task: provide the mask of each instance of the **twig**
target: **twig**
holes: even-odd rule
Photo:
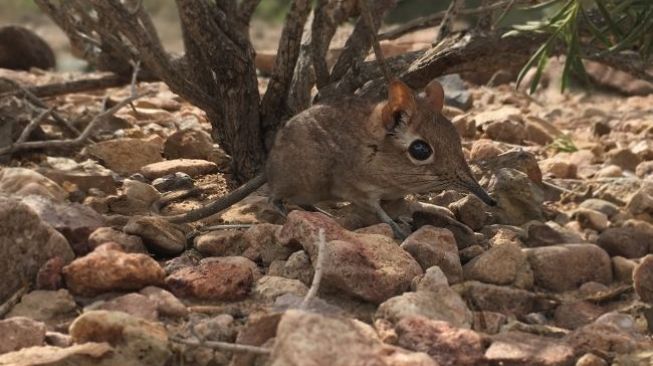
[[[375,55],[376,59],[388,85],[392,82],[392,76],[388,68],[382,51],[377,36],[377,31],[378,27],[375,26],[374,21],[369,5],[368,0],[359,0],[359,4],[361,15],[365,21],[371,33],[372,39],[372,45]]]
[[[305,309],[309,306],[312,299],[316,297],[323,276],[326,246],[326,241],[325,236],[324,229],[321,228],[318,233],[317,248],[317,255],[316,257],[314,273],[310,289],[305,296],[300,306],[301,309]]]
[[[82,144],[90,135],[97,125],[107,117],[112,115],[131,102],[144,96],[153,94],[150,92],[144,94],[134,95],[123,100],[112,107],[94,117],[81,134],[74,139],[54,140],[43,141],[25,142],[0,149],[0,155],[26,150],[45,148],[56,148],[76,146]]]
[[[97,77],[92,77],[62,82],[53,83],[23,88],[36,97],[45,98],[59,95],[83,92],[122,86],[128,83],[130,79],[114,74],[110,74]],[[10,96],[19,94],[24,92],[20,88],[0,94],[0,99]]]
[[[16,143],[22,143],[26,141],[33,130],[53,111],[54,107],[52,107],[44,111],[29,123],[24,129],[19,137],[16,141]]]
[[[20,300],[25,293],[29,290],[29,285],[25,285],[18,290],[6,301],[0,305],[0,318],[4,317],[4,315],[8,313]]]
[[[271,352],[271,350],[267,348],[248,345],[224,342],[216,341],[202,341],[191,339],[184,338],[177,336],[171,336],[170,339],[173,342],[193,346],[209,348],[224,351],[248,353],[263,355],[269,355]]]
[[[247,229],[252,227],[256,224],[222,224],[218,225],[213,225],[204,227],[198,230],[203,231],[221,230],[236,229]]]
[[[136,95],[137,91],[136,87],[138,75],[140,68],[141,62],[140,60],[136,60],[131,62],[133,69],[133,71],[130,85],[130,89],[131,95]],[[129,104],[131,108],[136,115],[140,114],[139,113],[136,108],[132,102],[129,103]],[[139,7],[140,9],[140,4]]]

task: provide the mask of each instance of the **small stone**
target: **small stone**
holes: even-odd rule
[[[564,243],[565,239],[562,233],[547,224],[539,222],[534,222],[528,225],[525,243],[528,247],[541,247]]]
[[[203,256],[227,256],[242,255],[245,250],[245,244],[242,239],[243,233],[241,230],[237,230],[223,230],[211,231],[197,236],[194,240],[194,246]]]
[[[620,212],[620,208],[613,203],[604,200],[593,198],[583,201],[579,206],[581,208],[593,210],[601,212],[607,216],[610,220],[614,216]]]
[[[474,119],[472,119],[467,115],[459,115],[450,120],[456,129],[458,133],[461,138],[474,138],[476,134],[476,124]]]
[[[95,310],[118,311],[126,313],[134,316],[153,321],[158,319],[157,304],[146,296],[136,293],[131,293],[117,297],[108,301],[102,301],[94,303],[86,307],[85,311]]]
[[[394,324],[407,317],[414,316],[421,316],[429,319],[446,321],[454,326],[464,328],[470,328],[472,323],[472,314],[461,297],[449,287],[442,286],[430,291],[412,292],[407,292],[399,296],[391,298],[380,305],[375,315],[375,319],[384,319],[389,321]]]
[[[645,232],[631,228],[620,227],[622,228],[609,228],[603,231],[598,237],[597,244],[607,252],[610,256],[621,256],[627,258],[639,258],[645,255],[649,252],[649,243],[651,239],[651,236]]]
[[[114,213],[127,215],[144,214],[151,212],[153,204],[160,199],[161,195],[154,187],[146,183],[131,179],[126,179],[123,183],[123,194],[116,197],[111,197],[107,200],[110,210]]]
[[[166,330],[162,324],[150,321],[121,312],[114,312],[98,310],[83,313],[71,324],[69,332],[75,343],[98,342],[107,342],[114,348],[113,359],[115,363],[109,364],[163,366],[168,364],[172,356]]]
[[[500,333],[494,336],[492,343],[485,353],[485,358],[492,364],[525,365],[555,366],[556,365],[567,365],[573,362],[575,349],[555,339],[514,331],[510,331],[505,333]]]
[[[600,353],[609,350],[617,354],[628,354],[643,346],[651,348],[649,343],[647,346],[642,338],[613,324],[601,323],[597,321],[579,328],[575,330],[564,338],[566,343],[573,348],[578,354],[589,353]]]
[[[551,123],[547,121],[542,119],[529,116],[526,122],[526,139],[533,142],[543,146],[547,145],[553,142],[554,140],[562,135],[562,131],[561,131]]]
[[[612,266],[615,279],[616,280],[621,282],[632,283],[632,277],[634,270],[637,265],[636,261],[619,256],[615,256],[611,258],[612,262]]]
[[[110,365],[110,361],[106,362],[111,356],[114,349],[106,343],[100,343],[91,342],[63,348],[50,346],[24,348],[19,351],[7,353],[0,356],[0,365],[25,366],[31,366],[35,365],[42,366],[71,365],[105,364]],[[119,364],[123,364],[124,360],[118,360]]]
[[[181,130],[174,133],[167,138],[164,145],[163,154],[167,159],[178,159],[182,158],[189,159],[195,159],[210,160],[213,150],[213,142],[209,134],[203,131],[190,129],[188,130]]]
[[[149,285],[157,285],[162,283],[164,278],[164,271],[155,260],[147,255],[138,253],[125,253],[105,244],[97,248],[89,254],[74,261],[63,269],[64,277],[68,288],[75,294],[86,296],[91,296],[110,291],[123,290],[137,290]]]
[[[186,241],[186,234],[176,226],[163,218],[155,217],[138,216],[132,217],[124,228],[125,233],[129,234],[136,235],[142,238],[145,244],[150,250],[156,254],[172,256],[180,254],[185,249]]]
[[[591,244],[567,244],[544,247],[525,249],[531,267],[534,275],[536,285],[554,291],[563,291],[575,289],[584,282],[593,281],[608,284],[612,281],[611,261],[607,253],[598,246]]]
[[[503,153],[503,152],[492,140],[486,139],[475,140],[472,146],[470,156],[470,160],[474,161],[479,160],[485,160],[496,157]]]
[[[236,331],[234,328],[234,318],[228,314],[221,314],[214,317],[200,320],[195,326],[194,329],[201,338],[210,341],[214,341],[231,342],[235,339]]]
[[[591,323],[605,312],[601,307],[586,301],[577,301],[579,302],[563,303],[557,307],[554,314],[554,319],[556,326],[568,329],[574,329]]]
[[[539,162],[540,168],[544,174],[557,178],[564,179],[573,179],[577,177],[577,167],[566,159],[563,159],[556,156],[552,158],[546,159]]]
[[[63,258],[59,256],[55,256],[44,263],[39,270],[36,277],[36,283],[35,288],[38,290],[57,290],[63,287],[63,279],[62,270],[65,264],[66,264]]]
[[[578,359],[575,365],[576,366],[608,366],[608,363],[603,359],[602,358],[591,353],[586,353]]]
[[[536,220],[543,221],[543,215],[541,206],[544,198],[541,189],[534,184],[525,173],[519,171],[514,169],[502,168],[495,173],[489,183],[488,190],[493,198],[497,199],[498,205],[494,210],[498,223],[510,225],[521,225],[531,220]]]
[[[432,266],[426,270],[424,275],[420,278],[416,277],[418,280],[415,286],[416,291],[426,291],[437,292],[439,288],[443,286],[448,287],[449,285],[447,278],[443,271],[437,266]]]
[[[573,217],[580,223],[583,228],[587,228],[601,232],[608,228],[609,222],[607,215],[606,215],[601,212],[585,208],[580,208],[574,211]]]
[[[484,253],[473,259],[463,267],[465,280],[477,280],[483,282],[500,285],[505,285],[514,284],[521,273],[531,278],[520,285],[528,288],[532,287],[533,281],[533,274],[529,266],[526,256],[518,245],[511,243],[502,244],[494,246]]]
[[[636,292],[642,301],[653,304],[653,255],[649,254],[643,258],[634,270],[633,275],[633,283]]]
[[[435,227],[426,224],[413,233],[401,243],[401,248],[411,254],[417,261],[423,269],[427,269],[433,266],[438,266],[447,276],[449,283],[457,283],[462,281],[462,268],[458,254],[458,250],[454,236],[449,230]]]
[[[635,172],[637,176],[638,177],[642,179],[650,179],[653,175],[653,161],[644,161],[637,165]]]
[[[148,139],[123,138],[104,141],[87,146],[86,150],[89,155],[98,159],[107,167],[117,173],[126,176],[140,171],[140,169],[146,165],[162,161],[161,153],[162,147],[162,141],[159,137]]]
[[[467,196],[449,205],[449,208],[454,214],[458,220],[468,226],[473,230],[476,231],[480,230],[488,219],[488,215],[486,211],[486,205],[477,197],[473,195],[467,195]]]
[[[386,223],[377,224],[361,228],[354,230],[354,232],[362,234],[375,234],[382,235],[386,236],[390,238],[394,238],[394,233],[393,235],[392,229],[390,225]]]
[[[308,291],[308,287],[298,280],[274,276],[262,276],[256,283],[253,292],[257,297],[268,301],[274,301],[276,298],[285,294],[293,294],[299,297],[305,296]]]
[[[242,238],[243,244],[247,249],[243,255],[251,259],[261,263],[266,266],[276,260],[286,260],[297,248],[293,246],[284,245],[278,241],[277,235],[283,226],[265,223],[252,226],[243,233]]]
[[[0,343],[0,354],[19,350],[23,348],[43,345],[46,333],[46,327],[43,323],[24,317],[10,317],[0,321],[0,332],[2,339]]]
[[[70,347],[73,345],[72,339],[69,335],[57,332],[51,331],[47,331],[45,335],[45,344],[52,346],[65,348]]]
[[[0,172],[0,192],[19,197],[25,197],[31,195],[36,195],[50,199],[59,202],[63,202],[67,196],[67,192],[56,183],[50,179],[32,170],[24,168],[3,168]]]
[[[507,314],[524,315],[532,312],[535,306],[536,296],[531,292],[510,287],[487,284],[475,281],[469,281],[456,286],[457,290],[462,294],[465,299],[480,309],[487,311],[501,312]]]
[[[187,316],[189,312],[187,307],[174,295],[168,291],[155,286],[149,286],[140,290],[140,294],[144,295],[156,304],[157,311],[163,316],[176,317],[183,317]]]
[[[637,165],[641,162],[641,158],[629,149],[618,149],[612,150],[608,153],[608,158],[605,164],[612,165],[616,165],[625,170],[633,172],[636,170]]]
[[[289,256],[288,260],[284,264],[283,272],[285,277],[292,279],[296,279],[308,286],[311,284],[314,273],[310,258],[306,252],[302,250],[295,252]]]
[[[622,168],[616,165],[607,165],[596,172],[594,175],[595,178],[611,178],[620,177],[624,176]]]
[[[593,281],[590,281],[585,283],[579,287],[579,293],[583,295],[588,296],[594,295],[598,293],[604,292],[609,290],[609,287],[604,284]]]
[[[76,314],[77,306],[73,298],[68,291],[64,289],[56,291],[50,291],[38,290],[25,294],[21,299],[19,303],[15,305],[7,315],[7,317],[26,317],[35,320],[45,322],[51,326]]]
[[[151,180],[179,172],[185,173],[192,177],[194,177],[217,172],[218,166],[214,163],[209,161],[197,159],[176,159],[172,160],[162,161],[144,166],[140,171],[145,177]]]
[[[241,300],[247,297],[254,282],[256,267],[254,263],[243,257],[220,257],[203,259],[197,266],[181,268],[170,275],[166,278],[166,284],[172,293],[179,297],[192,297],[200,299],[207,299],[227,301],[234,301]]]
[[[474,258],[480,255],[485,252],[485,249],[480,245],[473,245],[459,251],[459,255],[460,257],[461,263],[466,263],[470,261]]]
[[[525,174],[531,182],[538,184],[542,183],[542,173],[539,167],[537,158],[532,153],[519,149],[513,149],[494,157],[485,160],[476,162],[470,166],[477,178],[484,177],[489,180],[493,175],[497,175],[502,169],[513,169]]]
[[[526,137],[526,129],[523,123],[508,119],[495,121],[483,126],[485,134],[492,140],[515,144],[522,144]]]
[[[404,318],[396,324],[396,332],[398,337],[397,344],[406,349],[427,353],[440,365],[448,365],[471,366],[483,364],[485,347],[483,337],[473,330],[457,328],[446,322],[428,319],[423,317],[416,316]]]
[[[130,235],[110,227],[101,227],[91,233],[88,240],[88,244],[91,249],[92,250],[103,244],[111,242],[119,244],[127,253],[148,253],[141,238],[135,235]]]

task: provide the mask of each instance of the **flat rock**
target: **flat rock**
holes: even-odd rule
[[[163,142],[159,137],[147,139],[122,138],[104,141],[87,146],[86,150],[89,155],[99,160],[108,168],[121,175],[130,175],[138,172],[146,165],[162,161],[161,153]]]
[[[125,233],[135,235],[141,237],[149,250],[156,254],[168,256],[177,255],[181,253],[185,249],[186,243],[186,234],[176,225],[171,223],[165,219],[160,217],[141,216],[132,217],[123,229]]]
[[[617,354],[627,354],[632,353],[638,350],[653,349],[653,342],[647,339],[643,336],[622,328],[614,324],[599,322],[600,317],[596,322],[586,325],[575,330],[566,336],[565,340],[577,353],[581,354],[590,352],[598,354],[608,350]]]
[[[172,317],[183,317],[187,316],[189,312],[187,307],[174,295],[170,292],[161,288],[154,286],[149,286],[140,290],[140,294],[144,295],[156,304],[157,311],[162,315]]]
[[[253,291],[254,295],[262,300],[273,301],[278,297],[287,294],[293,294],[299,297],[305,296],[308,291],[308,287],[298,280],[275,276],[271,276],[267,275],[262,277],[257,281]]]
[[[653,255],[646,255],[635,268],[632,276],[635,290],[642,301],[653,304]]]
[[[223,230],[209,231],[194,238],[194,246],[199,252],[205,256],[234,256],[243,255],[246,248],[244,240],[242,240],[243,232],[242,230],[232,229],[234,230]]]
[[[422,366],[437,366],[437,363],[424,353],[415,353],[385,344],[378,337],[373,328],[362,322],[349,318],[322,315],[313,313],[294,310],[289,310],[282,316],[277,328],[276,337],[269,363],[271,366],[294,365],[327,365],[334,366],[357,365],[372,365],[395,366],[405,365]]]
[[[27,283],[32,283],[42,265],[52,258],[59,256],[65,263],[69,262],[75,257],[65,237],[49,225],[41,220],[37,213],[24,203],[12,198],[0,196],[0,273],[12,274],[4,277],[0,284],[0,302],[4,302]]]
[[[24,317],[10,317],[0,321],[0,354],[19,350],[26,347],[39,346],[43,345],[46,333],[46,327],[43,323]]]
[[[196,159],[174,159],[150,164],[142,167],[141,172],[148,179],[154,179],[179,172],[185,173],[192,177],[213,173],[217,171],[218,167],[215,163],[209,161]]]
[[[528,291],[505,286],[492,285],[474,281],[469,281],[453,287],[468,301],[480,309],[486,311],[517,315],[526,315],[534,310],[536,302],[536,295]]]
[[[79,344],[64,348],[52,346],[33,347],[25,348],[19,351],[8,353],[0,356],[0,365],[7,366],[56,366],[63,365],[78,366],[99,364],[110,358],[113,349],[108,343],[102,342],[101,343],[89,342],[90,343]],[[101,364],[111,365],[111,363],[103,363]]]
[[[63,269],[64,277],[68,288],[75,294],[86,296],[91,296],[110,291],[129,290],[137,290],[149,285],[157,285],[163,283],[165,273],[159,264],[148,255],[137,253],[126,253],[110,245],[104,244],[85,256],[77,259]]]
[[[423,317],[415,316],[405,318],[398,322],[395,329],[398,338],[397,345],[409,350],[427,353],[432,358],[440,365],[461,366],[472,366],[484,364],[484,338],[474,331],[467,329],[457,328],[446,322],[428,319]]]
[[[517,287],[522,288],[530,288],[533,284],[533,274],[528,263],[526,255],[517,244],[509,242],[493,246],[489,250],[474,258],[464,265],[463,269],[465,280],[475,280],[488,283],[500,285],[509,285],[513,284]]]
[[[88,193],[89,191],[98,189],[107,194],[116,194],[117,183],[113,176],[113,172],[90,159],[79,163],[73,159],[57,157],[48,157],[45,159],[48,166],[37,169],[38,172],[62,186],[67,182],[75,185],[80,191]]]
[[[562,342],[555,339],[538,336],[520,332],[511,331],[493,336],[492,343],[485,353],[485,358],[492,364],[522,365],[543,366],[550,366],[567,365],[572,363],[574,358],[574,349]]]
[[[254,263],[243,257],[221,257],[203,259],[197,266],[181,268],[167,277],[165,282],[171,292],[180,297],[192,297],[200,299],[207,299],[229,301],[241,300],[248,296],[258,272]]]
[[[163,153],[166,159],[178,159],[182,158],[189,159],[195,159],[210,160],[213,152],[213,142],[209,134],[203,131],[190,129],[186,130],[180,130],[170,135],[166,140],[164,146]]]
[[[19,303],[15,305],[7,315],[9,317],[24,317],[43,322],[51,326],[75,316],[77,310],[77,306],[74,299],[67,290],[61,289],[56,291],[50,291],[38,290],[25,294],[21,299]]]
[[[146,253],[147,251],[141,237],[127,234],[119,230],[109,227],[101,227],[90,233],[88,240],[88,244],[91,250],[103,244],[111,242],[119,244],[127,253]]]
[[[462,281],[462,268],[455,239],[452,232],[443,228],[437,228],[426,224],[407,237],[401,245],[401,248],[411,254],[424,270],[437,265],[445,274],[449,283],[454,284]]]
[[[3,168],[0,172],[0,192],[5,194],[19,197],[23,197],[31,195],[36,195],[51,199],[55,201],[61,202],[65,200],[68,193],[55,182],[48,178],[32,170],[24,168]]]
[[[612,270],[610,258],[606,252],[598,246],[591,244],[566,244],[543,247],[525,249],[534,275],[536,285],[554,291],[563,291],[576,289],[585,282],[594,281],[608,285],[612,280]]]
[[[157,366],[167,365],[172,356],[166,330],[162,324],[150,321],[121,312],[115,312],[98,310],[86,312],[78,317],[70,326],[69,331],[74,343],[99,342],[108,342],[114,349],[112,359],[114,365],[135,365],[139,364]]]
[[[82,255],[89,252],[88,241],[90,234],[98,228],[105,225],[103,217],[95,211],[87,206],[76,203],[67,203],[57,202],[44,197],[34,195],[23,198],[22,202],[31,207],[39,216],[43,221],[48,223],[67,238],[70,245],[77,255]]]
[[[394,324],[407,317],[414,316],[420,316],[434,320],[439,320],[448,322],[454,326],[464,328],[470,328],[472,323],[472,314],[463,300],[457,293],[447,286],[442,286],[430,291],[408,292],[401,295],[389,299],[380,305],[375,315],[375,319],[384,319]]]
[[[620,212],[619,207],[613,203],[608,201],[594,198],[590,198],[580,203],[579,207],[598,211],[604,213],[610,220],[614,216]]]
[[[649,253],[653,237],[645,231],[624,227],[618,228],[608,228],[599,235],[597,244],[607,252],[610,256],[619,256],[627,258],[639,258]]]
[[[97,310],[116,311],[125,313],[130,315],[148,320],[154,321],[158,319],[157,304],[144,295],[137,293],[130,293],[125,295],[117,297],[107,301],[100,301],[93,303],[85,308],[85,311]]]
[[[324,257],[322,285],[325,290],[340,291],[367,301],[379,303],[408,289],[413,278],[424,273],[418,263],[391,239],[383,235],[354,233],[343,228],[333,220],[322,214],[295,210],[289,213],[286,223],[278,235],[280,244],[289,246],[298,242],[309,255],[312,263],[316,262],[318,251],[318,233],[320,229],[324,230],[326,243]]]

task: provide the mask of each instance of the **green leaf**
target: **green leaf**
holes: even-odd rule
[[[605,19],[608,24],[608,27],[612,30],[613,34],[621,36],[623,36],[623,32],[613,20],[605,5],[602,0],[595,0],[598,8],[602,15]]]
[[[537,69],[532,82],[529,89],[529,93],[532,94],[536,91],[538,85],[549,58],[548,53],[546,48],[538,60],[538,62]]]
[[[594,37],[594,38],[598,40],[602,43],[607,47],[609,47],[613,44],[610,41],[603,33],[593,22],[588,15],[584,9],[580,9],[583,16],[585,22],[588,26],[588,28]]]

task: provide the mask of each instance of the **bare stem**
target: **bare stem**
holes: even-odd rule
[[[316,257],[314,274],[310,288],[303,300],[300,306],[303,310],[309,306],[311,300],[316,297],[320,286],[321,281],[323,276],[326,246],[326,241],[325,236],[324,229],[320,229],[318,233],[317,248],[318,252]]]

